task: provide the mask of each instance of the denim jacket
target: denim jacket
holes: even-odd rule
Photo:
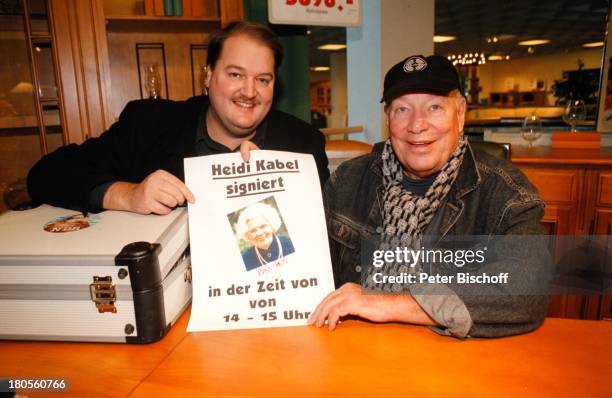
[[[452,236],[477,235],[482,236],[543,234],[539,223],[544,211],[544,204],[534,188],[520,171],[508,162],[468,147],[457,177],[445,201],[438,210],[424,235],[435,236],[439,244]],[[382,230],[382,204],[383,190],[380,152],[373,152],[340,165],[325,186],[325,199],[332,260],[336,287],[348,282],[360,283],[362,242],[376,237]],[[459,337],[479,336],[492,337],[523,333],[537,328],[544,319],[548,303],[547,294],[503,295],[488,290],[493,288],[484,286],[475,294],[436,285],[436,294],[428,294],[427,289],[410,292],[423,309],[441,326],[437,331]],[[549,271],[549,259],[547,249],[541,246],[505,248],[505,255],[514,259],[512,263],[503,261],[495,263],[498,270],[510,267],[521,267],[528,272]],[[522,253],[521,261],[516,261],[517,253]],[[531,274],[524,279],[532,279]]]

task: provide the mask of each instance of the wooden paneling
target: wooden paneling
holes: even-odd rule
[[[243,6],[241,0],[202,0],[202,18],[182,18],[178,17],[154,18],[141,15],[128,15],[128,19],[105,19],[104,0],[50,0],[50,12],[55,28],[55,39],[59,64],[59,84],[64,102],[66,117],[65,126],[69,143],[79,143],[91,136],[97,136],[107,129],[116,119],[124,106],[130,100],[140,98],[135,43],[162,42],[165,46],[169,97],[173,99],[183,99],[193,95],[192,85],[190,44],[205,44],[209,33],[219,28],[219,20],[226,22],[237,19],[243,19]],[[129,13],[141,13],[138,9]]]
[[[140,99],[140,95],[136,54],[136,43],[164,43],[164,49],[166,57],[166,72],[168,80],[168,94],[164,84],[162,84],[162,97],[177,100],[185,99],[192,96],[192,82],[190,52],[190,44],[196,44],[201,45],[207,43],[208,33],[215,28],[210,25],[207,31],[203,29],[203,24],[182,23],[166,24],[161,27],[164,31],[158,26],[156,31],[151,29],[152,25],[143,26],[136,22],[130,22],[130,28],[126,29],[125,22],[121,22],[121,26],[117,26],[115,22],[110,22],[108,30],[108,44],[112,87],[112,117],[116,119],[129,100]],[[164,67],[160,62],[159,68]],[[196,76],[196,81],[200,77]]]
[[[223,0],[218,3],[220,3],[220,7],[221,25],[226,26],[230,22],[236,20],[244,20],[243,0]]]
[[[612,151],[605,148],[595,150],[571,149],[556,150],[545,147],[531,150],[513,150],[512,160],[527,176],[530,181],[537,187],[546,204],[545,214],[542,222],[548,233],[559,235],[611,235],[612,228]],[[572,295],[560,293],[553,295],[550,302],[548,316],[588,319],[599,319],[610,312],[609,296],[593,295]],[[555,245],[556,251],[553,255],[555,262],[562,256],[560,245]]]
[[[612,172],[601,172],[599,176],[599,187],[601,187],[599,194],[598,201],[598,205],[612,205]]]
[[[568,203],[572,203],[576,200],[578,185],[578,181],[581,175],[581,171],[577,169],[557,169],[545,168],[521,167],[521,169],[527,176],[530,181],[537,187],[543,199],[548,202]]]
[[[604,297],[601,304],[600,313],[600,319],[610,321],[612,321],[612,295],[609,295]]]
[[[50,17],[53,21],[58,60],[58,68],[60,79],[59,85],[64,103],[66,118],[66,127],[69,143],[79,143],[88,137],[98,135],[110,125],[111,119],[108,109],[108,92],[110,88],[106,83],[108,79],[108,59],[106,46],[104,20],[101,11],[101,2],[94,0],[50,0]]]
[[[571,226],[571,222],[570,222],[572,210],[571,206],[556,205],[547,203],[544,216],[541,222],[544,226],[549,234],[559,235],[570,233]]]
[[[612,208],[598,208],[595,210],[594,229],[593,233],[597,235],[611,235],[612,229]]]

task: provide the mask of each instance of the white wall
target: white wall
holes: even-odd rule
[[[433,54],[434,14],[434,0],[368,0],[362,2],[362,26],[357,28],[347,28],[348,99],[349,125],[364,125],[365,134],[352,134],[350,139],[362,139],[372,144],[386,137],[387,133],[380,101],[385,73],[392,66],[410,55],[418,54],[429,55]]]
[[[433,41],[435,20],[434,1],[430,0],[383,0],[381,4],[381,68],[383,81],[385,72],[397,63],[411,55],[421,55],[428,56],[434,54],[434,45]]]

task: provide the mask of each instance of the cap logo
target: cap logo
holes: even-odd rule
[[[426,61],[423,57],[418,56],[414,56],[409,58],[404,62],[403,69],[406,73],[410,73],[412,72],[424,70],[427,66],[427,62]]]

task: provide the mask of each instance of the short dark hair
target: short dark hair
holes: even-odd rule
[[[248,37],[259,41],[270,49],[273,53],[276,70],[281,63],[283,56],[283,49],[278,37],[268,26],[259,23],[248,21],[232,21],[224,28],[211,34],[208,44],[208,50],[206,62],[207,66],[215,66],[221,54],[225,40],[230,37],[242,34]]]

